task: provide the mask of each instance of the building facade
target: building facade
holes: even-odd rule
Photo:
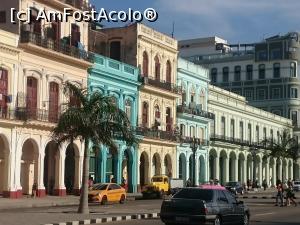
[[[0,154],[3,158],[1,162],[1,166],[5,172],[1,174],[0,186],[2,187],[1,192],[4,196],[15,198],[31,194],[33,183],[37,184],[37,195],[41,197],[46,194],[57,195],[66,195],[66,193],[79,193],[82,172],[83,152],[83,143],[75,141],[73,145],[65,144],[59,147],[51,140],[51,131],[57,121],[62,108],[62,103],[68,102],[72,103],[72,96],[67,97],[63,95],[62,84],[68,80],[86,88],[87,80],[87,69],[91,66],[90,57],[87,52],[88,41],[87,37],[88,31],[88,23],[77,23],[73,21],[48,23],[43,20],[35,21],[39,9],[63,11],[64,8],[69,7],[80,10],[87,1],[75,1],[81,3],[80,5],[72,4],[75,3],[55,0],[50,2],[25,0],[27,1],[6,1],[3,6],[4,10],[10,7],[23,10],[31,7],[33,23],[29,24],[18,23],[11,25],[10,20],[0,24],[0,29],[11,32],[15,36],[13,50],[6,49],[11,55],[16,54],[12,60],[10,55],[1,56],[1,114],[0,125],[1,129]],[[7,54],[4,50],[1,54]]]
[[[103,95],[112,96],[116,105],[126,113],[131,122],[131,127],[137,127],[138,98],[138,90],[140,83],[138,80],[139,70],[135,67],[105,57],[100,55],[94,55],[95,62],[93,68],[89,69],[88,87],[90,92],[96,91],[100,91]],[[113,177],[117,183],[121,183],[124,178],[128,186],[128,192],[137,192],[137,146],[128,147],[124,142],[116,140],[117,149],[110,149],[105,146],[99,146],[92,149],[90,164],[90,173],[96,182],[110,182]]]
[[[229,181],[238,181],[245,183],[249,180],[257,179],[260,185],[265,178],[270,186],[276,185],[276,179],[286,180],[294,177],[293,160],[288,158],[282,159],[268,157],[268,149],[262,144],[262,140],[271,138],[278,141],[281,133],[286,130],[292,133],[292,121],[285,118],[248,105],[244,97],[217,87],[210,85],[209,88],[208,111],[215,115],[215,119],[211,126],[210,131],[209,166],[209,175],[210,179],[219,179],[222,185]]]
[[[182,95],[177,102],[177,125],[180,132],[181,139],[183,140],[177,148],[177,177],[185,181],[189,179],[194,180],[193,172],[194,156],[190,145],[193,138],[199,139],[199,146],[196,151],[195,159],[196,159],[195,167],[196,179],[195,183],[198,184],[208,181],[208,152],[209,128],[209,123],[214,117],[213,113],[207,113],[208,89],[208,85],[209,81],[208,76],[208,70],[189,61],[179,58],[178,60],[177,79],[177,83],[181,88]]]
[[[90,37],[95,43],[89,46],[96,51],[105,52],[109,57],[129,64],[140,68],[140,80],[142,84],[139,91],[138,112],[138,119],[139,133],[143,138],[138,147],[138,185],[143,186],[149,183],[152,176],[159,174],[165,174],[171,177],[175,176],[176,172],[176,139],[174,135],[174,125],[176,121],[176,101],[179,96],[179,89],[176,88],[177,70],[177,41],[140,23],[136,23],[126,27],[116,28],[100,29],[105,35]],[[107,48],[102,48],[106,44]]]

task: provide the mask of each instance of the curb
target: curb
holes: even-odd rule
[[[121,221],[126,221],[144,219],[154,219],[159,218],[159,213],[149,213],[145,214],[136,214],[124,216],[117,216],[107,217],[101,218],[89,219],[74,221],[67,222],[53,223],[41,224],[44,225],[72,225],[91,224],[96,224],[112,222]]]
[[[274,196],[258,196],[260,197],[256,196],[241,196],[238,198],[247,199],[276,199],[276,197]],[[294,199],[299,199],[297,197]]]

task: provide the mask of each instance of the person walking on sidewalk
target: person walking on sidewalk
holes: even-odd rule
[[[264,179],[262,184],[264,189],[264,192],[268,186],[267,184],[267,180],[265,179]]]
[[[295,198],[295,194],[294,194],[292,185],[291,185],[285,190],[286,192],[286,206],[290,206],[290,202],[292,202],[296,208],[297,204],[294,199]]]
[[[283,204],[283,185],[281,181],[280,180],[278,181],[277,190],[276,202],[275,206],[278,206],[278,199],[280,199],[280,205],[282,208]]]
[[[32,186],[32,198],[36,198],[37,192],[37,182],[35,181]]]

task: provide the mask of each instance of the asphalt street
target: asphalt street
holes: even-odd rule
[[[81,215],[76,213],[77,207],[74,206],[58,207],[30,208],[26,209],[18,209],[0,210],[0,225],[38,225],[50,223],[55,223],[79,220],[91,218],[98,218],[110,216],[117,216],[142,213],[155,213],[160,212],[161,200],[140,200],[136,201],[131,201],[127,202],[123,205],[115,204],[105,206],[97,205],[90,206],[91,214],[87,215]],[[244,199],[244,201],[250,208],[252,216],[251,219],[251,224],[268,225],[300,225],[300,206],[296,207],[291,206],[289,207],[274,207],[274,200],[270,199]],[[122,225],[131,224],[162,224],[158,218],[154,220],[134,220],[126,222],[113,222],[107,224],[118,224]]]

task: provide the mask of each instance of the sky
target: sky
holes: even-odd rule
[[[89,0],[98,9],[103,8],[107,10],[128,10],[128,8],[142,11],[150,7],[155,9],[159,16],[157,21],[146,24],[166,34],[171,34],[173,25],[175,22],[174,37],[179,40],[212,36],[217,36],[226,40],[230,43],[250,43],[260,41],[267,37],[280,34],[282,35],[291,31],[300,31],[300,0]],[[112,22],[106,23],[104,27],[123,26],[127,23],[118,24]]]

